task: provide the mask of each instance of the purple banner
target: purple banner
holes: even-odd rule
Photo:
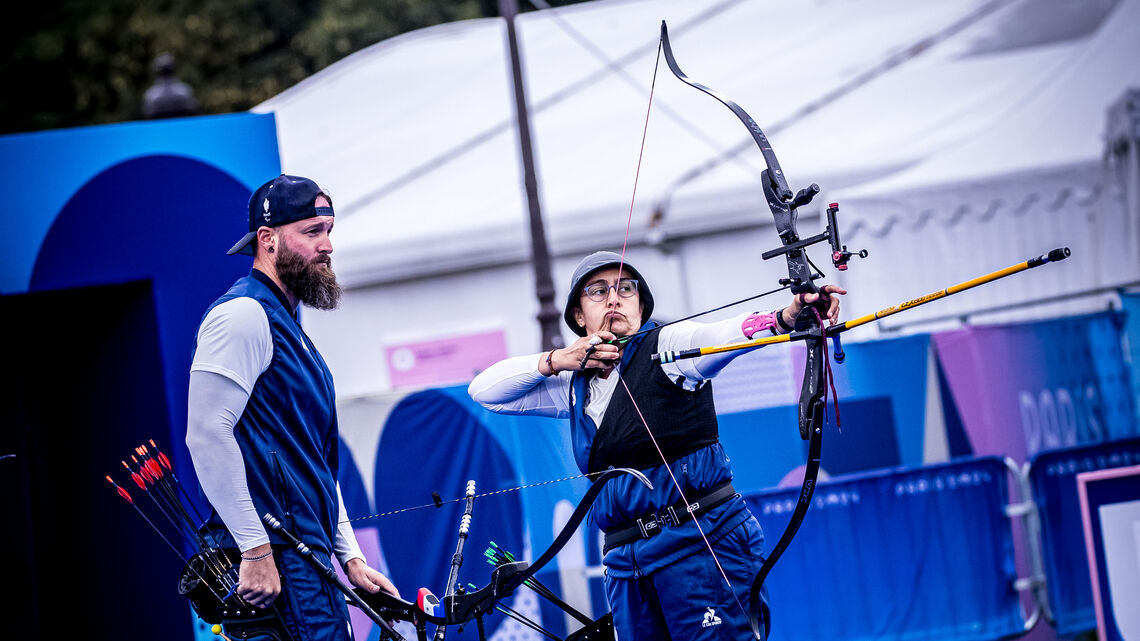
[[[1007,455],[1021,462],[1040,451],[1136,435],[1129,371],[1122,354],[1120,314],[1104,313],[1032,323],[961,329],[933,336],[938,361],[952,397],[943,402],[953,402],[974,455]]]

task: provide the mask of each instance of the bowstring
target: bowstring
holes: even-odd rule
[[[467,496],[447,500],[395,509],[365,516],[352,518],[342,521],[349,523],[394,515],[429,508],[439,508],[447,504],[466,501]],[[474,499],[488,497],[561,482],[584,478],[603,473],[600,471],[581,474],[516,486],[474,495]]]
[[[656,58],[640,148],[629,210],[619,266],[618,280],[620,280],[628,243],[634,209],[636,201],[637,189],[647,136],[648,127],[663,44],[663,40],[659,37],[658,49]],[[620,368],[615,371],[659,456],[663,462],[673,484],[686,506],[691,505],[662,450],[624,379],[621,375]],[[693,522],[711,555],[718,570],[738,607],[749,621],[751,618],[739,597],[735,587],[728,577],[698,519],[694,515]],[[607,327],[609,321],[607,316]]]

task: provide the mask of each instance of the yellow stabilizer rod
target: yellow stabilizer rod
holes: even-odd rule
[[[827,328],[827,335],[835,335],[848,330],[927,303],[1036,267],[1065,259],[1071,255],[1070,249],[1066,247],[1052,250],[1047,253],[1017,264],[946,288],[861,317],[832,326]],[[686,350],[661,352],[652,355],[652,360],[657,363],[667,363],[679,360],[738,350],[754,349],[771,344],[803,340],[815,334],[809,331],[804,331],[734,343]]]

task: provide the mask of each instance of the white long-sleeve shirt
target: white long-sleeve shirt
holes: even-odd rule
[[[492,365],[475,377],[468,389],[470,397],[491,411],[507,414],[526,414],[562,418],[568,417],[570,412],[569,393],[572,371],[565,371],[547,377],[538,370],[543,353],[509,358]],[[661,328],[658,339],[658,351],[682,350],[747,340],[740,327],[749,314],[743,314],[726,320],[710,323],[684,321]],[[732,351],[662,364],[663,372],[673,381],[690,391],[717,374],[733,359],[746,352]],[[599,426],[620,377],[620,364],[607,378],[596,376],[590,379],[589,402],[585,410]]]
[[[210,311],[199,329],[195,354],[190,375],[187,434],[186,441],[202,489],[243,552],[269,542],[269,537],[254,507],[248,487],[242,453],[233,432],[247,404],[256,381],[272,362],[273,346],[268,319],[260,303],[249,297],[239,297],[220,304]],[[342,565],[353,558],[364,559],[348,519],[338,482],[337,486],[338,526],[334,542],[334,553]]]

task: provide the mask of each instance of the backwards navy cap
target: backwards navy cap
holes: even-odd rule
[[[318,195],[323,195],[331,201],[326,193],[313,181],[307,178],[282,174],[276,178],[265,183],[252,193],[248,206],[248,233],[226,253],[230,255],[239,253],[253,256],[253,243],[258,229],[263,226],[274,227],[317,216],[334,216],[332,207],[316,207],[315,202]]]

